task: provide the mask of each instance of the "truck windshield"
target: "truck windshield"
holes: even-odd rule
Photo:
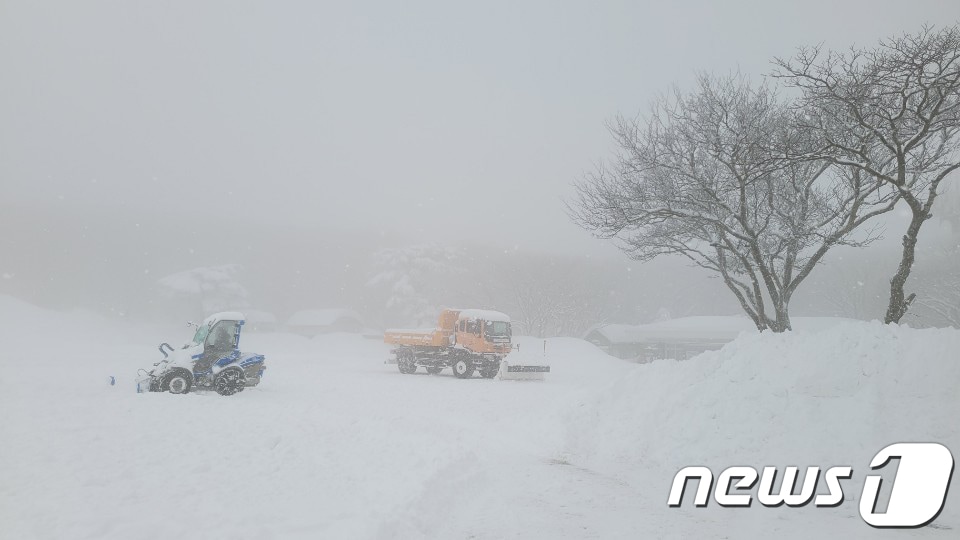
[[[485,331],[487,336],[511,336],[511,331],[510,324],[502,321],[488,321],[485,325]]]

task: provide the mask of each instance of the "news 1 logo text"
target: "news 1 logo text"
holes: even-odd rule
[[[859,502],[859,513],[866,523],[877,528],[916,528],[928,525],[939,515],[945,504],[954,468],[954,460],[949,448],[937,443],[894,443],[880,450],[870,462],[870,470],[881,470],[896,458],[900,460],[884,512],[878,509],[883,478],[877,475],[866,475]],[[823,475],[827,493],[816,494],[822,472],[819,467],[807,467],[798,490],[799,467],[785,467],[779,490],[773,490],[781,471],[776,467],[764,466],[761,474],[752,466],[731,466],[722,471],[717,478],[715,489],[711,489],[714,482],[713,472],[705,466],[690,466],[682,469],[675,475],[668,498],[668,507],[681,507],[688,484],[697,484],[694,501],[695,507],[706,507],[712,491],[715,502],[723,507],[750,507],[755,499],[752,490],[759,480],[756,496],[757,502],[766,507],[802,507],[812,503],[817,507],[837,507],[845,501],[841,480],[849,480],[853,474],[852,466],[838,466],[827,468]]]

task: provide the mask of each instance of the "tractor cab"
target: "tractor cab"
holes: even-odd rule
[[[214,363],[229,358],[233,358],[239,355],[239,339],[241,329],[245,321],[242,313],[232,312],[221,312],[210,316],[198,325],[192,341],[186,346],[194,351],[192,356],[195,361],[193,371],[198,374],[208,374]]]
[[[238,349],[241,328],[245,321],[242,314],[233,312],[225,312],[212,315],[206,319],[198,326],[191,343],[186,347],[198,347],[203,353],[212,352],[229,352]]]

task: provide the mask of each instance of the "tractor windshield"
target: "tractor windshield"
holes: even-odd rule
[[[210,329],[208,325],[205,324],[198,327],[196,332],[193,338],[193,343],[197,345],[203,344]]]
[[[509,337],[511,333],[510,323],[501,321],[489,321],[485,323],[485,334],[492,337],[494,336],[501,337],[505,336]]]
[[[210,334],[206,337],[206,346],[221,350],[227,350],[234,349],[237,344],[238,321],[228,321],[224,320],[216,323],[213,327]]]

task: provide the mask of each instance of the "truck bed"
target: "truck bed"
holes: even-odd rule
[[[384,335],[384,342],[388,344],[406,346],[435,347],[441,348],[449,346],[449,337],[450,333],[437,329],[424,329],[412,330],[392,329],[386,331]]]

